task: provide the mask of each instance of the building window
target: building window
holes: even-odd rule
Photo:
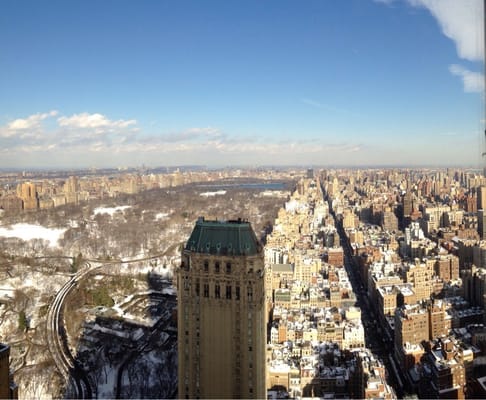
[[[209,284],[204,284],[204,289],[203,287],[204,293],[204,297],[207,297],[205,298],[209,297]]]
[[[236,286],[235,291],[235,296],[236,300],[240,300],[240,287],[238,286]]]
[[[226,299],[231,299],[232,295],[232,290],[231,286],[226,286]]]
[[[205,260],[204,263],[204,272],[208,272],[209,268],[209,264],[208,260]]]
[[[251,285],[250,287],[249,285],[247,289],[247,294],[248,300],[250,303],[253,299],[253,293]]]
[[[215,298],[218,298],[219,300],[220,296],[220,285],[216,284],[218,285],[215,285]]]
[[[226,272],[227,274],[231,274],[231,264],[232,263],[228,262],[226,264]]]
[[[218,261],[216,262],[215,263],[215,268],[214,266],[215,272],[215,273],[219,273],[220,271],[220,262]]]
[[[196,293],[196,296],[199,297],[200,293],[200,284],[198,280],[196,283],[195,289]]]

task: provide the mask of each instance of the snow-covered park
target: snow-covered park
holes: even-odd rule
[[[34,239],[42,239],[48,241],[50,247],[56,247],[60,238],[64,235],[66,228],[48,228],[38,225],[29,224],[25,223],[20,223],[7,227],[0,226],[0,237],[15,237],[27,241]]]

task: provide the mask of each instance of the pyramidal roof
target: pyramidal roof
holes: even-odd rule
[[[240,219],[236,220],[223,221],[213,220],[206,220],[201,216],[197,221],[190,237],[186,244],[185,249],[194,252],[215,255],[253,255],[258,254],[261,250],[261,246],[249,222]]]

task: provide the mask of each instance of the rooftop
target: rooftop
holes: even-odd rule
[[[185,249],[193,252],[209,254],[232,255],[257,255],[261,250],[261,246],[249,222],[242,219],[225,221],[211,220],[206,220],[201,216],[197,221],[189,239],[186,244]]]

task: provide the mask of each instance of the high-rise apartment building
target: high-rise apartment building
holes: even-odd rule
[[[70,176],[64,185],[64,192],[66,200],[66,203],[73,203],[78,204],[78,197],[79,187],[78,178],[75,176]]]
[[[177,273],[178,299],[178,394],[179,398],[265,398],[265,351],[266,335],[265,318],[264,251],[248,221],[211,221],[199,218],[183,251],[181,265]]]
[[[413,210],[413,199],[412,194],[410,190],[407,190],[407,191],[404,195],[402,200],[403,204],[403,215],[405,218],[410,216]]]
[[[39,204],[37,191],[35,183],[26,182],[28,183],[23,183],[17,186],[17,196],[21,198],[23,202],[23,208],[26,210],[32,210],[37,209]]]
[[[432,284],[434,275],[434,271],[435,259],[428,259],[422,263],[417,260],[414,264],[410,264],[404,269],[405,281],[412,284],[416,296],[416,300],[428,300],[430,297],[433,290],[433,286]]]
[[[481,239],[486,239],[486,209],[481,209],[479,210],[478,211],[478,232],[480,236]]]
[[[477,210],[486,210],[486,186],[481,186],[477,188]]]
[[[406,305],[396,309],[395,314],[395,347],[402,348],[407,343],[414,344],[418,344],[429,339],[429,314],[425,308],[418,304],[412,306]]]

